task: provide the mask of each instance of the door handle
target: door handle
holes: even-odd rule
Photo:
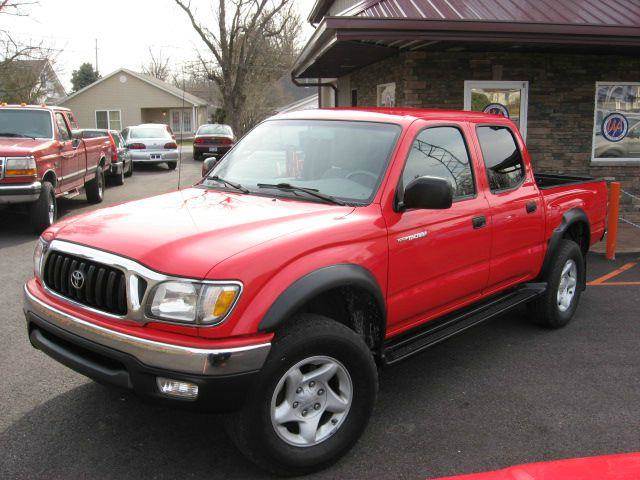
[[[526,204],[526,212],[529,213],[534,213],[537,209],[537,204],[535,201],[531,201]]]
[[[486,217],[484,216],[477,216],[479,217],[474,217],[472,220],[472,224],[474,229],[478,229],[486,226]]]

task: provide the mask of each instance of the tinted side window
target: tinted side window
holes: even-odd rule
[[[491,191],[499,191],[516,187],[523,181],[525,172],[521,153],[518,148],[512,133],[507,127],[497,126],[482,126],[477,128],[477,133],[483,156]]]
[[[65,121],[64,116],[60,113],[55,113],[55,117],[59,133],[60,141],[66,141],[71,139],[71,134]]]
[[[467,148],[461,131],[454,127],[435,127],[426,129],[417,136],[413,144],[403,172],[403,186],[407,185],[416,178],[422,176],[427,176],[443,178],[451,182],[454,192],[454,199],[475,194],[474,181]]]

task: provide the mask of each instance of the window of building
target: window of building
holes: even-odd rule
[[[461,131],[454,127],[444,126],[425,129],[416,137],[407,160],[403,174],[403,186],[407,185],[416,178],[423,176],[443,178],[451,182],[454,192],[454,199],[475,195],[475,187],[467,147]]]
[[[474,111],[497,114],[508,118],[516,124],[524,140],[526,139],[528,95],[528,82],[524,81],[464,81],[464,109]]]
[[[511,189],[516,187],[521,184],[524,179],[525,171],[521,153],[517,145],[514,137],[512,133],[507,127],[501,126],[482,126],[477,128],[478,139],[480,144],[485,165],[490,188],[492,192]]]
[[[170,121],[170,126],[172,130],[175,134],[185,133],[189,133],[193,132],[192,111],[191,109],[187,109],[181,110],[177,109],[175,110],[171,110],[170,115],[171,123]]]
[[[96,128],[103,129],[111,129],[120,131],[122,129],[121,114],[120,110],[97,110],[96,113]]]
[[[596,161],[640,161],[640,83],[621,83],[597,82],[596,87],[592,158]]]
[[[67,141],[71,139],[71,133],[67,125],[62,113],[56,112],[55,117],[60,141]]]
[[[381,84],[377,85],[377,107],[394,107],[396,104],[396,86],[395,82],[393,83]]]

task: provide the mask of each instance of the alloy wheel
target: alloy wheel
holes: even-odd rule
[[[562,269],[557,294],[557,304],[560,311],[563,312],[567,311],[571,305],[576,292],[577,282],[577,273],[578,271],[576,263],[573,259],[568,259]]]

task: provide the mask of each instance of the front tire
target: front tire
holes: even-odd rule
[[[102,170],[102,166],[98,166],[94,179],[86,183],[85,187],[86,195],[88,202],[93,204],[97,204],[102,202],[104,197],[104,186],[105,182],[104,171]]]
[[[56,221],[58,213],[54,187],[50,182],[42,182],[41,191],[38,200],[30,205],[30,221],[32,229],[35,234],[39,235]]]
[[[374,404],[378,386],[377,369],[371,352],[360,336],[343,325],[318,315],[303,314],[287,325],[287,330],[277,334],[268,359],[253,392],[241,411],[227,418],[227,429],[236,446],[252,461],[270,472],[281,475],[300,475],[320,470],[329,466],[346,453],[357,441],[368,423]]]
[[[585,264],[584,257],[580,248],[576,243],[570,240],[563,239],[559,245],[552,264],[546,277],[547,287],[545,294],[530,304],[530,313],[533,321],[538,324],[550,328],[561,328],[569,323],[576,311],[583,286]]]
[[[124,164],[122,170],[122,171],[114,176],[113,177],[113,184],[117,186],[121,186],[125,184],[125,179]]]

